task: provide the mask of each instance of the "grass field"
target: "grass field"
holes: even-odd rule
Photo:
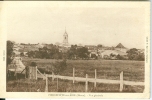
[[[125,72],[124,73],[124,80],[131,81],[136,81],[143,82],[144,80],[144,62],[142,61],[138,61],[120,60],[67,60],[67,69],[60,74],[63,75],[68,76],[72,76],[73,67],[74,69],[75,67],[75,76],[78,77],[85,77],[86,74],[88,74],[88,77],[93,78],[94,78],[94,71],[96,68],[97,72],[97,78],[113,79],[118,80],[119,80],[119,76],[121,71]],[[26,66],[26,62],[31,62],[33,61],[37,63],[39,69],[40,68],[46,68],[46,66],[51,67],[51,62],[55,62],[57,60],[53,60],[35,59],[24,59],[23,61],[25,64]]]
[[[40,91],[38,92],[45,92],[45,81],[41,79],[39,79],[36,81],[32,80],[30,81],[26,79],[20,79],[22,80],[10,81],[7,83],[7,92],[37,92],[38,88]],[[48,79],[48,92],[85,92],[85,83],[83,82],[75,82],[73,85],[72,81],[64,80],[59,79],[58,86],[58,90],[57,87],[57,83],[56,78],[52,83],[51,79]],[[108,92],[108,93],[117,92],[118,94],[119,90],[119,84],[104,84],[100,83],[102,84],[97,83],[97,87],[95,88],[94,89],[94,84],[89,82],[88,85],[88,91],[86,92],[94,92],[92,93],[99,92],[105,93]],[[137,93],[137,92],[139,93],[143,92],[144,88],[143,86],[132,86],[124,85],[123,91],[121,92]]]
[[[68,76],[72,76],[72,71],[74,67],[75,69],[75,77],[85,77],[86,74],[88,74],[88,77],[93,78],[94,78],[94,70],[97,69],[97,78],[104,79],[110,79],[119,80],[119,76],[121,71],[125,72],[124,73],[124,80],[131,81],[144,82],[144,62],[142,61],[138,61],[120,60],[67,60],[67,69],[60,74],[61,75]],[[56,91],[65,92],[84,92],[85,88],[84,85],[86,84],[83,82],[76,82],[73,86],[72,81],[64,80],[59,80],[59,87],[57,91],[56,81],[54,81],[52,82],[50,78],[49,83],[49,91],[52,92],[58,92]],[[27,87],[27,85],[29,88],[25,91],[29,91],[33,92],[37,90],[35,89],[41,88],[42,93],[43,92],[45,87],[45,81],[41,80],[35,81],[37,82],[31,82],[29,84],[27,80],[25,83],[25,80],[21,80],[18,82],[19,81],[9,81],[7,84],[7,91],[20,91],[25,92],[24,86]],[[97,83],[97,88],[95,88],[93,87],[93,83],[89,83],[89,88],[88,92],[119,92],[119,85],[117,84],[101,84]],[[51,67],[51,62],[55,62],[57,60],[45,59],[23,59],[23,63],[26,65],[30,62],[36,62],[38,66],[38,70],[39,68],[42,73],[45,71],[46,66]],[[123,92],[142,92],[144,88],[144,86],[124,86],[124,88]],[[13,84],[15,84],[15,82],[16,82],[20,85],[15,85],[14,87],[16,88],[12,88]],[[23,85],[23,89],[22,91],[22,87]]]

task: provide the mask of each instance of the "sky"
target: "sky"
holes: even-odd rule
[[[122,8],[114,7],[67,7],[62,7],[56,6],[58,7],[52,7],[50,2],[45,8],[45,5],[41,6],[29,7],[16,4],[12,4],[15,6],[8,6],[7,9],[7,39],[10,40],[14,41],[17,43],[55,43],[57,42],[62,43],[63,41],[63,35],[65,31],[65,26],[66,28],[66,32],[68,33],[69,43],[72,44],[95,45],[100,44],[107,46],[115,46],[119,43],[122,43],[125,47],[130,48],[144,48],[145,40],[144,31],[145,33],[145,15],[144,17],[145,10],[141,8],[133,7],[120,7]]]

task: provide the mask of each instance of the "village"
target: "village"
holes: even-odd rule
[[[14,56],[30,57],[34,58],[38,58],[40,57],[32,56],[33,51],[34,52],[36,52],[42,50],[44,48],[46,48],[51,51],[52,50],[54,50],[51,48],[56,48],[57,52],[60,53],[68,53],[68,51],[72,53],[76,51],[71,51],[74,49],[85,48],[87,49],[86,54],[87,52],[87,58],[92,59],[110,59],[117,60],[115,59],[122,60],[138,60],[138,59],[139,57],[129,58],[128,56],[129,52],[127,52],[131,49],[125,47],[122,43],[118,43],[118,45],[110,47],[111,46],[105,46],[101,44],[95,45],[91,45],[73,44],[73,45],[68,42],[68,35],[65,29],[65,33],[63,35],[63,42],[61,43],[50,44],[42,43],[33,44],[27,43],[29,44],[20,43],[16,43],[14,42],[13,50]],[[140,55],[140,58],[139,60],[144,60],[144,49],[142,49],[130,48],[134,50],[132,53],[135,53],[136,55]],[[82,57],[79,57],[75,54],[70,54],[68,55],[73,55],[73,57],[69,57],[67,58],[74,59],[79,59]],[[47,57],[45,58],[49,58],[51,57]],[[63,57],[59,57],[59,59],[61,58]],[[135,54],[130,54],[133,55]],[[49,52],[48,50],[47,52]],[[142,59],[141,57],[142,55]]]
[[[122,43],[118,43],[118,45],[110,47],[111,46],[105,46],[101,44],[95,45],[70,44],[68,40],[69,37],[65,29],[63,36],[63,42],[61,43],[50,44],[42,43],[32,44],[18,43],[7,40],[7,45],[7,91],[11,91],[22,92],[24,91],[29,92],[84,92],[126,92],[144,92],[144,66],[143,68],[145,58],[144,53],[144,49],[130,48],[126,48]],[[130,85],[129,87],[126,85]]]
[[[115,92],[144,92],[144,62],[145,58],[144,49],[130,48],[126,48],[122,43],[118,43],[118,45],[114,46],[105,46],[101,44],[95,45],[70,44],[68,40],[70,36],[68,34],[65,29],[63,36],[63,42],[61,43],[58,42],[54,44],[50,43],[51,44],[42,43],[32,44],[18,43],[7,40],[7,87],[8,85],[7,91],[14,91],[21,92],[25,91],[30,92],[73,92],[77,91],[78,92],[110,92],[114,91]],[[18,80],[17,85],[12,85],[15,84],[16,80]],[[39,85],[36,85],[38,81]],[[129,87],[126,85],[130,85]],[[27,87],[27,89],[24,88]],[[93,85],[90,84],[95,84]]]

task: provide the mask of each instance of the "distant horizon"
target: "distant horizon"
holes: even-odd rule
[[[63,35],[65,32],[65,28],[66,26],[66,31],[68,34],[68,40],[70,44],[94,45],[103,44],[101,45],[110,46],[108,47],[114,46],[114,47],[120,43],[121,43],[127,48],[145,48],[145,15],[144,17],[145,10],[141,7],[130,8],[124,7],[120,8],[114,7],[110,8],[98,7],[52,7],[50,3],[45,4],[45,2],[42,7],[41,5],[43,4],[35,4],[36,7],[28,6],[28,8],[25,4],[19,3],[8,3],[7,14],[6,18],[7,26],[6,28],[7,32],[7,39],[10,40],[16,41],[18,43],[29,43],[33,44],[40,43],[50,43],[54,44],[57,42],[62,43],[63,41]]]
[[[114,46],[110,46],[102,44],[85,44],[80,43],[70,44],[69,42],[70,47],[72,45],[80,45],[81,44],[82,46],[89,45],[95,45],[93,46],[101,45],[105,47],[116,47],[119,43],[118,44]],[[26,43],[20,42],[20,43],[12,40],[8,40],[6,41],[11,41],[16,43],[19,44],[23,43],[24,44],[51,44],[56,45],[56,43],[63,44],[58,42],[54,43]],[[121,43],[125,48],[130,49],[132,49],[127,47],[126,46]],[[143,48],[138,48],[134,47],[132,48],[141,49],[145,49]]]

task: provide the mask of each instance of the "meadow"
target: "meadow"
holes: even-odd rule
[[[96,68],[97,72],[97,78],[101,78],[110,79],[119,80],[119,76],[121,71],[125,72],[124,73],[124,80],[131,81],[135,81],[144,82],[144,61],[139,61],[121,60],[67,60],[67,69],[62,72],[61,73],[60,75],[68,76],[72,76],[73,68],[75,68],[75,77],[85,77],[86,74],[88,74],[88,77],[93,78],[94,78],[94,71]],[[27,62],[36,62],[39,69],[45,69],[52,66],[51,63],[56,61],[57,60],[45,59],[24,59],[23,62],[26,66],[27,64]]]
[[[144,82],[144,69],[145,71],[144,65],[144,61],[138,61],[120,60],[67,60],[67,69],[60,73],[60,75],[68,76],[72,76],[73,72],[73,68],[75,68],[75,77],[85,77],[85,76],[87,73],[89,78],[94,78],[94,71],[96,68],[97,72],[97,78],[102,79],[108,79],[119,80],[120,78],[120,72],[123,71],[124,73],[124,80],[129,81]],[[24,80],[25,79],[22,79],[19,81],[16,80],[7,82],[7,87],[8,85],[7,91],[20,91],[25,92],[25,91],[24,87],[22,91],[22,86],[31,87],[26,89],[27,92],[33,92],[40,88],[41,92],[44,92],[45,86],[45,81],[44,81],[40,79],[36,81],[29,82]],[[65,92],[84,92],[85,84],[84,82],[77,82],[74,84],[73,85],[72,81],[65,80],[61,80],[60,78],[58,88],[57,90],[56,80],[52,82],[50,78],[49,81],[49,92],[58,92],[56,91]],[[27,67],[30,62],[36,62],[38,68],[43,74],[44,72],[46,73],[51,74],[51,72],[45,72],[47,70],[46,69],[51,67],[52,65],[51,63],[55,62],[57,60],[47,59],[23,59],[23,62]],[[93,83],[89,83],[89,88],[88,92],[119,92],[119,84],[101,84],[97,83],[97,88],[95,88],[93,87]],[[125,85],[124,88],[123,92],[142,92],[144,88],[144,86],[129,86]],[[13,88],[15,90],[12,90],[12,84],[15,84],[15,82],[21,85],[16,85],[13,87],[19,87],[17,88]],[[19,89],[21,90],[16,90]]]

